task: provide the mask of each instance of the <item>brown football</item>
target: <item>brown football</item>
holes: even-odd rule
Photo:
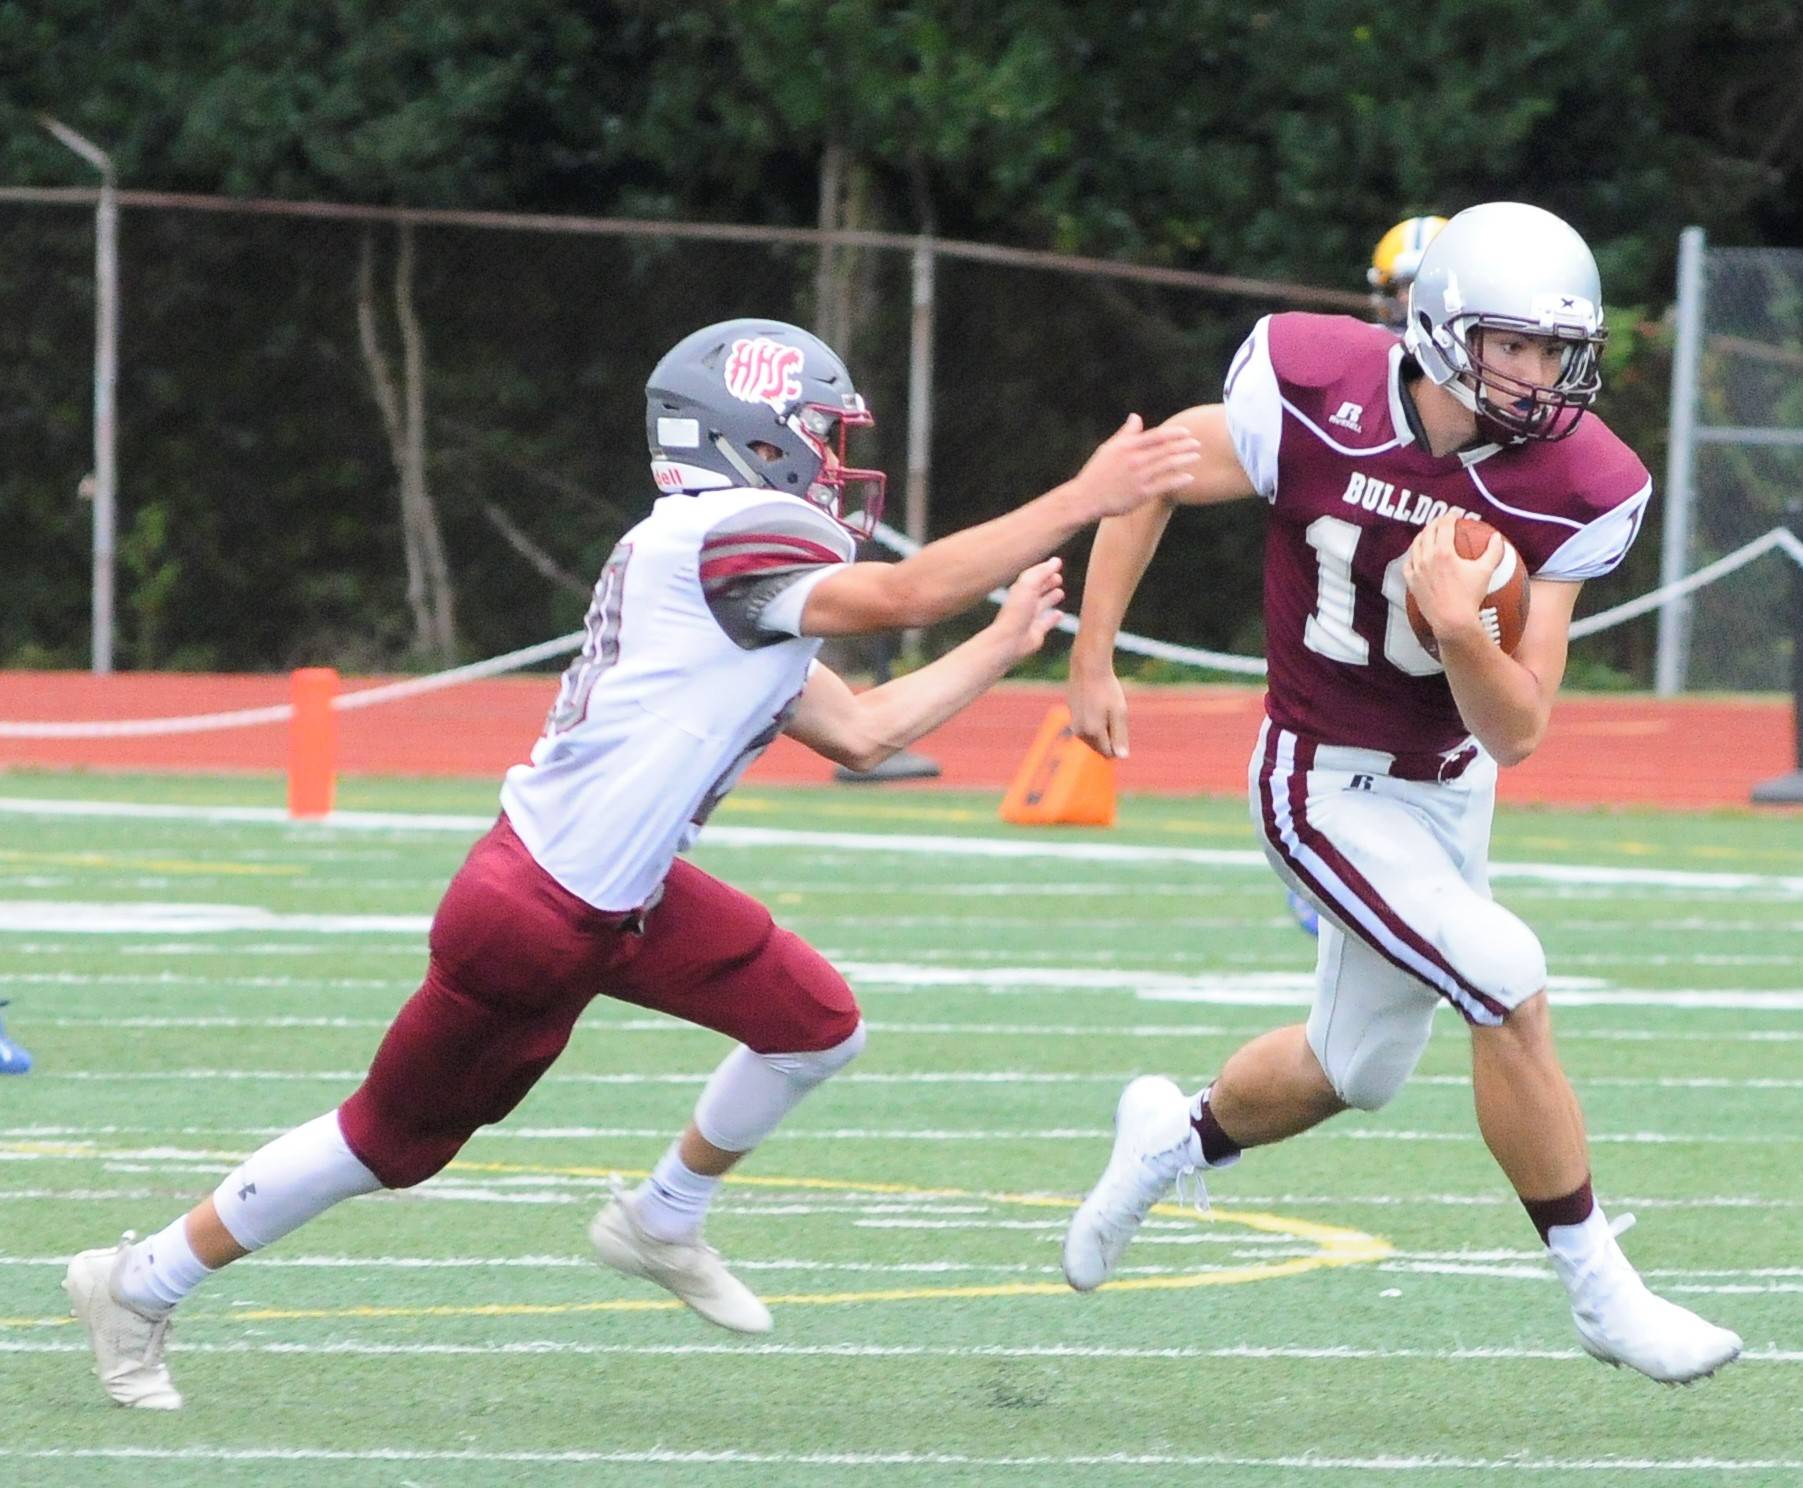
[[[1515,547],[1504,538],[1504,556],[1491,579],[1491,586],[1479,611],[1480,622],[1493,641],[1507,654],[1513,654],[1521,639],[1528,616],[1530,590],[1525,565]],[[1459,556],[1470,559],[1480,558],[1496,530],[1489,523],[1475,518],[1460,518],[1455,525],[1454,542]],[[1410,592],[1406,600],[1407,617],[1418,639],[1429,655],[1438,659],[1437,641]]]

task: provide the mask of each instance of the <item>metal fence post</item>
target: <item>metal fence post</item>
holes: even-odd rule
[[[1702,270],[1706,235],[1701,227],[1684,228],[1679,241],[1676,334],[1671,378],[1668,457],[1661,552],[1661,585],[1669,585],[1683,578],[1688,568],[1692,518],[1696,407],[1703,313],[1704,284]],[[1683,690],[1686,679],[1692,606],[1688,596],[1667,600],[1659,609],[1654,689],[1659,696],[1671,696]]]
[[[108,675],[113,669],[116,514],[115,417],[118,307],[117,238],[118,213],[116,173],[110,156],[80,134],[49,115],[39,115],[39,123],[60,142],[102,173],[102,182],[96,214],[96,342],[94,380],[94,440],[91,617],[91,671],[96,675]]]
[[[931,238],[920,238],[913,251],[904,528],[908,537],[921,545],[928,540],[933,378],[933,340],[935,313],[935,250]],[[903,635],[903,650],[910,660],[918,660],[922,645],[922,631],[913,628]]]

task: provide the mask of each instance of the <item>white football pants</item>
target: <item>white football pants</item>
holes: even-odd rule
[[[1461,770],[1453,758],[1446,780],[1398,779],[1399,760],[1381,751],[1319,744],[1266,721],[1249,771],[1249,801],[1267,856],[1283,881],[1315,904],[1322,914],[1315,997],[1308,1025],[1308,1041],[1343,1100],[1373,1110],[1399,1090],[1425,1047],[1438,1001],[1444,997],[1471,1023],[1493,1027],[1546,984],[1545,954],[1534,932],[1491,898],[1486,865],[1498,767],[1480,748]]]

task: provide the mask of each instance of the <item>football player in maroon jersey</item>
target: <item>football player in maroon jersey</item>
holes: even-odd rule
[[[1598,269],[1581,236],[1553,214],[1519,203],[1489,203],[1458,214],[1424,249],[1402,337],[1350,317],[1282,313],[1260,320],[1231,363],[1222,400],[1175,416],[1203,445],[1203,471],[1176,496],[1103,523],[1095,538],[1069,685],[1074,729],[1106,756],[1127,752],[1127,706],[1111,667],[1114,636],[1176,501],[1208,504],[1257,494],[1269,505],[1263,588],[1269,667],[1265,722],[1249,768],[1252,817],[1277,874],[1321,911],[1315,998],[1308,1021],[1261,1035],[1229,1057],[1212,1085],[1191,1097],[1160,1076],[1133,1080],[1119,1098],[1113,1154],[1066,1234],[1064,1273],[1083,1292],[1107,1279],[1148,1210],[1181,1174],[1232,1164],[1244,1150],[1291,1137],[1348,1108],[1379,1109],[1403,1086],[1427,1043],[1438,1002],[1449,1001],[1469,1024],[1478,1127],[1547,1246],[1587,1352],[1668,1382],[1701,1378],[1737,1357],[1741,1338],[1651,1293],[1623,1254],[1594,1195],[1583,1115],[1553,1047],[1542,945],[1526,924],[1491,898],[1486,867],[1497,768],[1522,761],[1540,743],[1565,666],[1569,625],[1582,583],[1617,567],[1638,532],[1652,488],[1644,465],[1592,412],[1603,327]],[[1483,517],[1515,545],[1532,575],[1527,629],[1514,654],[1504,654],[1478,623],[1479,605],[1504,546],[1467,561],[1453,549],[1453,525],[1462,514]],[[1424,651],[1404,612],[1411,592],[1438,640],[1438,660]]]
[[[1392,332],[1402,335],[1406,324],[1408,295],[1425,248],[1446,224],[1447,219],[1434,214],[1404,218],[1386,231],[1375,247],[1366,275],[1374,318]],[[1286,902],[1291,915],[1308,935],[1319,936],[1319,915],[1313,903],[1294,889],[1286,889]]]

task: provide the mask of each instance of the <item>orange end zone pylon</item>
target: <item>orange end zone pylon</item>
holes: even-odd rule
[[[1003,821],[1019,824],[1070,824],[1112,826],[1116,819],[1115,765],[1078,738],[1071,729],[1068,707],[1056,703],[1048,713],[1003,800],[999,812]]]
[[[332,703],[339,689],[339,674],[332,668],[301,668],[291,674],[291,697],[294,711],[290,728],[288,787],[288,810],[292,818],[317,818],[331,814],[335,786],[336,724]]]

